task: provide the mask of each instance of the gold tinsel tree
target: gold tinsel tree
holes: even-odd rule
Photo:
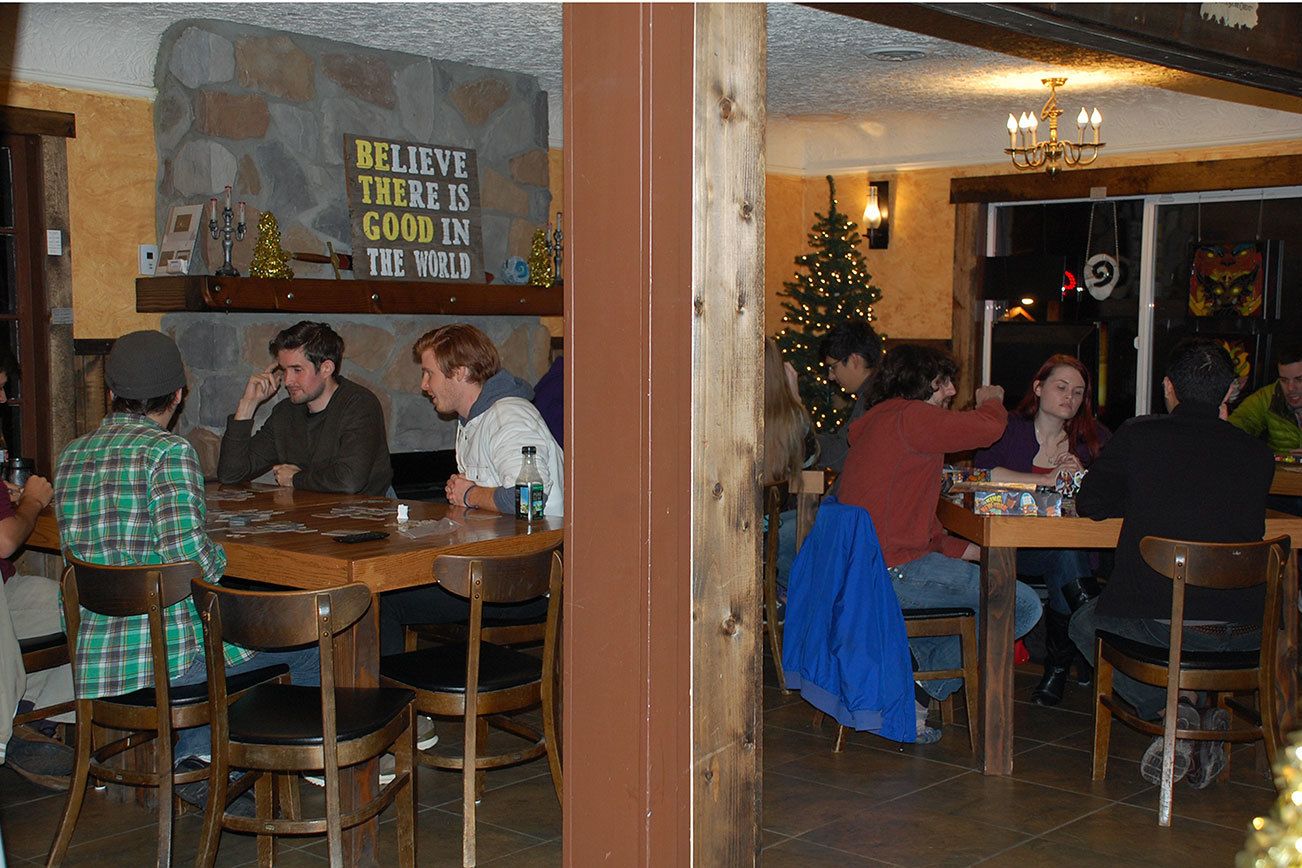
[[[546,229],[537,229],[533,235],[528,263],[530,272],[529,281],[531,285],[546,287],[552,286],[554,281],[552,256]]]
[[[281,248],[280,233],[277,219],[272,212],[264,212],[258,220],[258,235],[249,272],[251,277],[290,279],[295,274],[289,266],[290,254]]]
[[[1302,864],[1302,732],[1294,732],[1289,738],[1289,745],[1279,751],[1275,768],[1275,782],[1280,794],[1270,815],[1254,819],[1243,850],[1237,855],[1236,868],[1299,868]]]

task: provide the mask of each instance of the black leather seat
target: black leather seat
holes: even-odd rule
[[[20,652],[24,655],[52,650],[66,645],[67,641],[66,633],[61,632],[41,636],[19,639]]]
[[[1260,650],[1239,651],[1235,652],[1193,650],[1185,648],[1181,652],[1180,665],[1181,670],[1196,670],[1251,669],[1260,665]],[[1100,630],[1095,634],[1108,645],[1130,658],[1147,664],[1166,667],[1169,661],[1169,647],[1154,645]]]
[[[229,706],[229,733],[232,741],[263,744],[290,745],[320,745],[324,742],[320,688],[314,687],[274,684],[266,684],[254,688]],[[404,711],[414,698],[414,691],[393,688],[335,688],[337,739],[341,741],[357,739],[382,728]]]
[[[282,675],[288,675],[289,669],[286,664],[278,664],[227,677],[227,689],[229,694],[235,694]],[[208,697],[208,686],[206,680],[195,683],[170,686],[169,697],[171,705],[176,706],[191,705],[207,701]],[[135,691],[113,697],[104,697],[101,701],[147,708],[155,703],[155,692],[153,688],[142,688]]]
[[[467,646],[463,644],[450,644],[389,656],[381,658],[381,676],[421,690],[449,693],[464,693],[466,688]],[[498,691],[540,681],[542,673],[542,660],[538,657],[491,643],[480,643],[479,691],[485,693]]]

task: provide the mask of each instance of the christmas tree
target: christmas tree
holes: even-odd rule
[[[858,249],[861,239],[857,225],[838,209],[833,178],[829,174],[829,208],[826,215],[818,214],[808,237],[813,250],[794,259],[799,269],[794,280],[784,282],[784,328],[775,338],[785,357],[797,371],[801,397],[811,416],[816,432],[834,431],[847,420],[852,404],[836,384],[827,380],[818,348],[822,336],[837,324],[855,317],[871,322],[875,319],[872,305],[881,299],[881,290],[873,285],[863,256]]]
[[[251,277],[290,279],[295,274],[289,266],[290,254],[281,248],[280,232],[277,219],[271,212],[264,212],[258,220],[258,234],[249,271]]]
[[[531,284],[536,286],[549,287],[554,283],[552,252],[547,229],[537,229],[533,235],[530,254],[528,260]]]

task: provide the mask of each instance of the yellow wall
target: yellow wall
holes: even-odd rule
[[[157,327],[160,315],[135,313],[135,280],[138,270],[138,244],[157,243],[155,224],[156,157],[151,101],[9,81],[7,102],[11,105],[75,114],[77,138],[67,141],[69,215],[68,252],[72,259],[74,334],[75,338],[109,338],[136,329]]]
[[[949,339],[951,328],[954,213],[948,197],[951,178],[1016,172],[1008,162],[988,165],[874,174],[872,179],[891,181],[890,243],[885,251],[862,248],[874,283],[882,290],[883,298],[874,308],[880,331],[890,337],[908,339]],[[769,176],[767,188],[766,325],[770,335],[781,329],[781,284],[795,275],[794,257],[809,250],[806,238],[816,212],[827,212],[827,186],[824,177]],[[1302,139],[1229,147],[1121,154],[1105,161],[1108,167],[1302,153]],[[859,223],[866,199],[867,178],[863,173],[835,177],[839,208]]]

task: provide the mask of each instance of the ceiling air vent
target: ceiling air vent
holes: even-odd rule
[[[900,63],[920,60],[928,56],[928,52],[920,48],[904,46],[886,46],[867,50],[867,58],[883,62]]]

